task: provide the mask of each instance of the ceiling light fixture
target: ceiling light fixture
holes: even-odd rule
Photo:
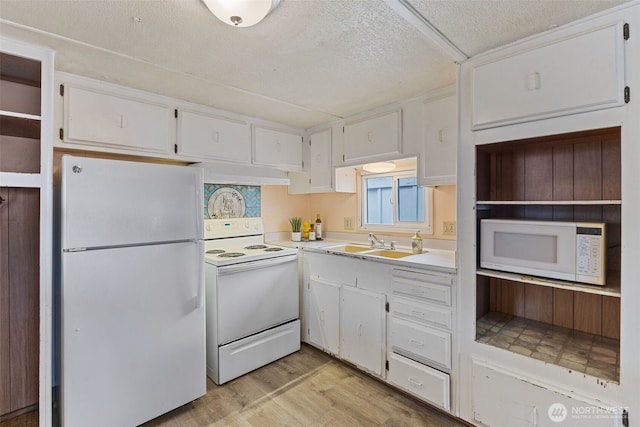
[[[247,27],[255,25],[274,9],[278,6],[280,0],[202,0],[211,12],[219,19],[226,24],[237,27]]]
[[[392,162],[378,162],[374,163],[366,164],[361,168],[366,171],[372,173],[383,173],[388,172],[395,169],[396,165]]]

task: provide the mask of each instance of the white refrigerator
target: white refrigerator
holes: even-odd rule
[[[61,268],[60,275],[60,327],[61,355],[60,415],[63,427],[136,426],[206,394],[203,219],[203,176],[200,168],[63,156],[61,164],[60,197]]]

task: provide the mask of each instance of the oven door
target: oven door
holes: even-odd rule
[[[217,268],[216,297],[218,345],[223,345],[298,318],[299,310],[299,296],[297,256],[296,254],[250,262],[229,265]]]

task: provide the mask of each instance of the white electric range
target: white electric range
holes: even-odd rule
[[[222,384],[244,374],[298,350],[300,346],[299,295],[297,249],[265,245],[262,218],[235,218],[231,219],[205,219],[205,251],[207,342],[207,374],[217,384]]]

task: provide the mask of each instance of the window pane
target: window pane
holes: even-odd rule
[[[415,177],[409,178],[399,178],[398,181],[398,195],[397,193],[398,219],[401,222],[424,222],[424,193],[422,187],[417,186],[417,181]]]
[[[392,224],[393,220],[393,214],[392,207],[390,200],[392,193],[392,177],[375,177],[365,179],[367,216],[366,221],[369,224]]]

